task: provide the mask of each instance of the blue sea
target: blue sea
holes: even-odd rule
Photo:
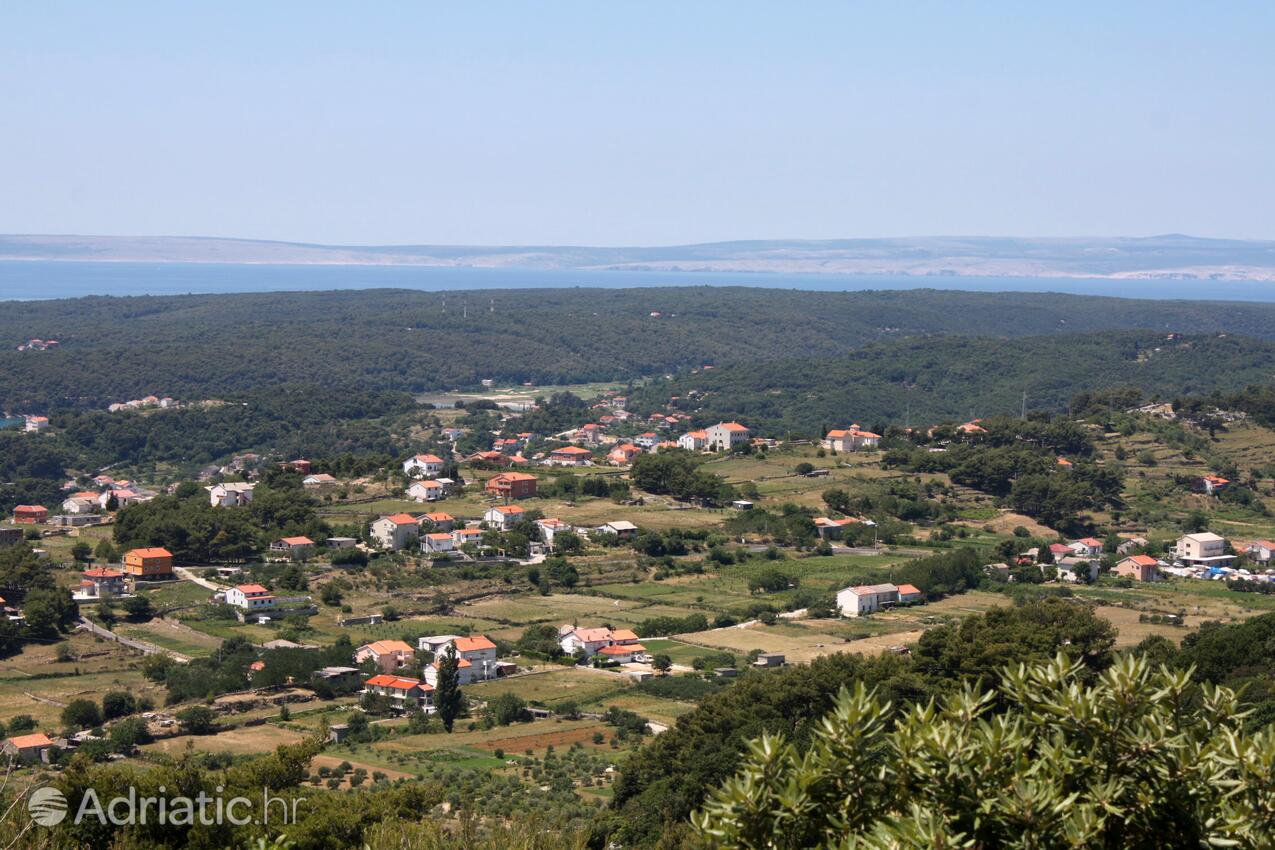
[[[199,264],[44,261],[0,261],[0,301],[71,298],[95,295],[129,296],[391,288],[430,291],[563,287],[746,286],[821,291],[901,290],[927,288],[988,292],[1051,292],[1153,299],[1221,300],[1275,302],[1275,283],[1184,280],[1120,280],[1040,278],[642,271],[558,271],[519,269],[439,268],[392,266]]]

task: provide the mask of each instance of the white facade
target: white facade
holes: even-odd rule
[[[892,584],[850,586],[837,593],[837,606],[841,616],[854,617],[873,612],[899,602],[899,588]]]
[[[204,488],[210,493],[210,504],[214,507],[230,507],[248,505],[252,500],[254,485],[249,483],[234,482],[214,485]]]
[[[431,502],[445,498],[446,492],[445,487],[437,481],[431,480],[415,482],[407,488],[407,496],[411,499],[418,502]]]
[[[259,610],[273,608],[275,604],[275,599],[272,593],[264,587],[259,585],[241,585],[225,590],[226,603],[244,610]]]
[[[1183,535],[1177,542],[1174,553],[1177,559],[1184,564],[1213,566],[1218,565],[1227,565],[1233,560],[1233,556],[1228,556],[1225,551],[1226,541],[1221,536],[1208,532]]]
[[[409,459],[402,464],[404,473],[413,477],[425,477],[432,478],[442,473],[444,466],[444,460],[432,454],[420,454]]]
[[[489,509],[484,513],[483,521],[493,527],[505,531],[509,530],[524,516],[525,511],[517,506],[498,506]]]
[[[689,451],[700,451],[704,449],[707,444],[707,433],[704,431],[694,431],[683,434],[679,437],[677,441],[678,446]]]
[[[409,539],[419,533],[419,523],[412,517],[403,514],[379,518],[370,525],[370,534],[381,548],[392,551],[398,551],[403,549],[407,546]]]
[[[436,532],[423,535],[421,538],[421,544],[422,550],[426,552],[441,553],[454,551],[455,544],[451,533]]]
[[[720,423],[705,429],[706,437],[706,448],[711,451],[730,451],[749,440],[749,432],[746,427],[738,423]]]

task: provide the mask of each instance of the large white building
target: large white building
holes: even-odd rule
[[[879,584],[847,587],[837,593],[837,607],[840,614],[847,617],[858,617],[898,603],[900,598],[898,587],[892,584]]]
[[[1234,560],[1234,556],[1226,554],[1226,542],[1224,538],[1210,531],[1185,535],[1178,540],[1173,553],[1179,563],[1189,566],[1229,566]]]
[[[389,516],[382,517],[373,522],[370,527],[370,534],[381,548],[392,551],[398,551],[406,548],[411,537],[419,536],[419,523],[416,518],[408,514],[397,514]]]
[[[880,435],[860,428],[859,424],[854,424],[849,429],[829,431],[823,442],[823,448],[843,453],[876,449],[880,440]]]
[[[723,422],[705,429],[706,439],[705,448],[711,451],[728,452],[749,440],[749,429],[738,422]]]

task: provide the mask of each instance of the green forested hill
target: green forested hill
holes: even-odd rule
[[[829,427],[843,427],[856,422],[866,427],[905,423],[910,408],[911,425],[926,425],[941,420],[1019,414],[1025,391],[1027,410],[1066,411],[1069,401],[1080,391],[1117,387],[1136,387],[1152,398],[1234,391],[1250,385],[1270,385],[1275,377],[1275,343],[1236,336],[1189,336],[1171,340],[1161,333],[1126,331],[1005,339],[938,337],[877,344],[836,359],[794,358],[769,363],[726,366],[652,384],[635,394],[629,405],[641,410],[662,408],[671,396],[679,396],[678,406],[707,423],[737,418],[763,433],[816,435]]]
[[[1034,293],[977,293],[927,290],[833,293],[718,287],[513,290],[445,294],[394,290],[118,298],[6,303],[0,313],[0,407],[28,412],[68,402],[96,406],[153,392],[185,399],[224,396],[283,383],[416,391],[473,386],[486,377],[502,382],[566,383],[646,376],[706,364],[725,365],[794,358],[834,358],[875,342],[927,334],[1012,337],[1137,328],[1205,333],[1221,331],[1275,339],[1275,304],[1164,302]],[[17,352],[14,346],[30,337],[60,339],[61,348],[44,352]]]

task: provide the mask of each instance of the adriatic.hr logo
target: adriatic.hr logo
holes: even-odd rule
[[[28,800],[28,811],[33,821],[40,826],[51,827],[58,825],[65,819],[68,810],[66,797],[58,788],[46,786],[35,789],[31,794]]]

